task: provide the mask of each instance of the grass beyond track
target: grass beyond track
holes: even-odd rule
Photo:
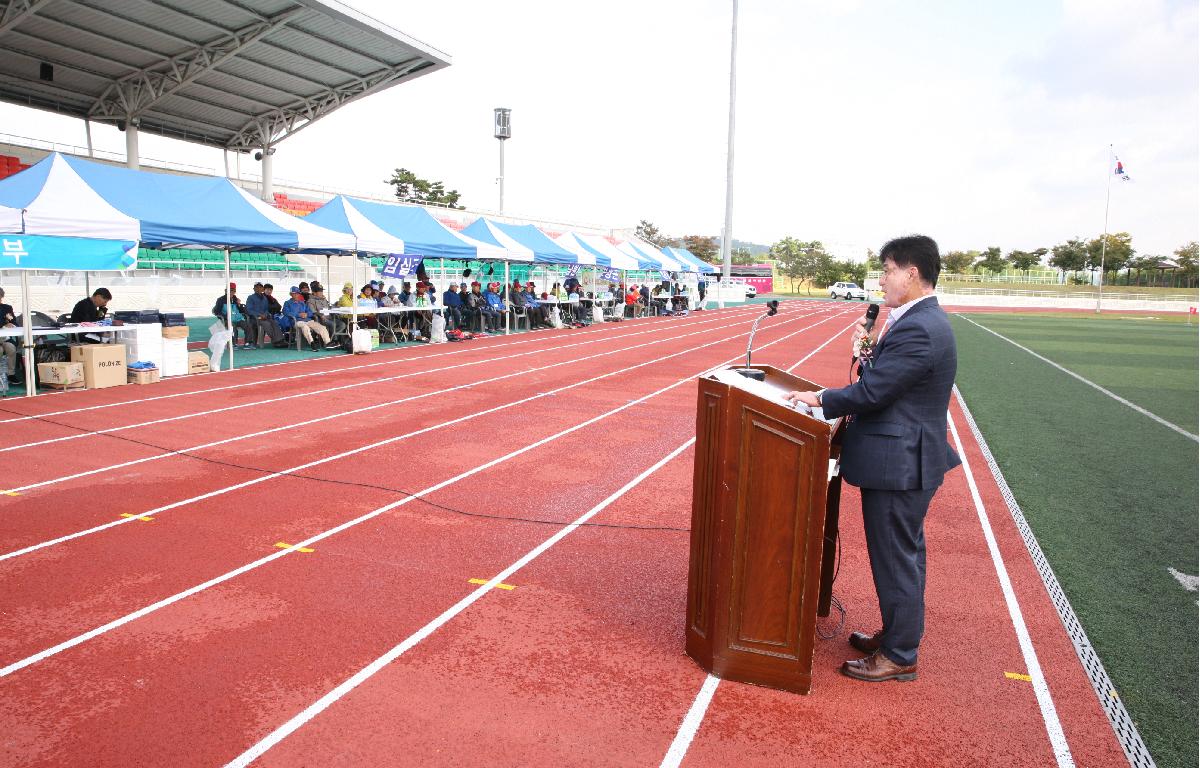
[[[1197,327],[1139,318],[1001,314],[976,314],[953,317],[960,358],[958,384],[1029,522],[1117,689],[1159,766],[1197,765],[1197,594],[1185,590],[1167,568],[1193,576],[1197,575],[1197,443],[1060,371],[978,326],[1001,334],[1193,434],[1197,432]]]

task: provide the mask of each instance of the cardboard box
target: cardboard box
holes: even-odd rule
[[[187,339],[189,335],[189,328],[186,326],[170,326],[168,327],[162,327],[161,332],[162,338],[171,339]]]
[[[163,352],[163,361],[159,368],[162,376],[170,376],[187,375],[189,371],[189,360],[186,339],[168,339],[162,338]]]
[[[83,364],[75,361],[70,363],[40,363],[37,367],[38,378],[40,383],[45,386],[57,389],[82,389],[85,385]]]
[[[210,361],[208,354],[202,351],[192,351],[188,353],[188,373],[192,374],[209,372],[211,370]]]
[[[127,381],[131,384],[150,384],[160,381],[160,374],[158,369],[131,369],[127,369],[128,375]]]
[[[84,379],[87,388],[92,389],[123,385],[127,384],[126,369],[126,349],[124,344],[90,344],[71,346],[71,361],[83,363]]]

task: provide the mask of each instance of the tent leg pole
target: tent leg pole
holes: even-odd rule
[[[229,287],[231,279],[230,252],[229,248],[224,248],[225,284],[225,292],[226,302],[225,306],[226,320],[226,328],[230,331],[229,348],[229,371],[234,370],[234,348],[235,334],[232,325],[231,314],[232,316],[231,297]]]
[[[351,355],[354,351],[353,346],[354,333],[357,328],[358,318],[358,300],[357,296],[354,292],[354,287],[357,283],[358,252],[354,252],[352,256],[353,260],[351,266],[351,281],[352,309],[352,322],[348,331],[350,335],[351,345]]]
[[[507,298],[507,294],[511,289],[511,285],[509,277],[509,264],[506,260],[504,264],[505,284],[503,290],[502,296],[505,300],[504,304],[505,308],[505,336],[509,335],[511,331],[511,312],[512,308],[508,303]]]
[[[32,397],[37,395],[34,362],[34,353],[32,329],[32,313],[27,270],[21,270],[21,279],[23,310],[24,349],[23,354],[25,369],[25,375],[26,397]]]

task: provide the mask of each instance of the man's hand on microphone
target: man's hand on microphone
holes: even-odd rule
[[[788,393],[784,396],[784,400],[790,403],[794,403],[799,402],[812,408],[820,407],[819,393],[812,391],[793,391]]]
[[[863,340],[871,338],[866,329],[865,324],[865,320],[860,319],[855,325],[852,333],[851,350],[851,356],[855,358],[859,357],[862,348]]]

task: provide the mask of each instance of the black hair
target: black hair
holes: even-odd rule
[[[273,290],[273,284],[269,283],[264,283],[263,285],[264,289],[268,288]]]
[[[108,301],[112,300],[112,296],[109,290],[102,287],[95,290],[92,295],[94,296],[98,296]]]
[[[940,258],[937,244],[932,238],[922,235],[911,235],[890,240],[881,249],[879,258],[881,263],[889,259],[899,267],[916,266],[921,280],[935,288],[941,268]]]

